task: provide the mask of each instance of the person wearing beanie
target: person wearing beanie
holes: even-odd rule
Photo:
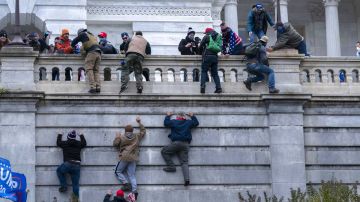
[[[130,41],[130,42],[125,44],[125,48],[126,55],[125,53],[126,58],[124,60],[124,65],[122,65],[121,80],[121,88],[119,92],[119,94],[123,93],[128,87],[128,83],[130,79],[129,74],[133,71],[134,71],[136,82],[137,93],[141,94],[143,90],[143,82],[142,84],[143,77],[143,73],[142,64],[146,55],[151,55],[151,48],[150,44],[143,36],[142,32],[140,31],[136,31],[135,34]]]
[[[287,23],[277,22],[275,26],[275,28],[277,31],[277,40],[274,46],[272,46],[269,48],[267,48],[267,51],[270,52],[281,49],[286,48],[293,48],[297,49],[299,54],[305,54],[305,56],[310,56],[307,51],[306,44],[304,37],[300,35],[290,23]]]
[[[98,35],[99,41],[99,45],[101,50],[103,54],[116,54],[118,53],[116,49],[107,39],[107,33],[103,32],[100,32]]]
[[[199,50],[199,46],[200,38],[196,37],[195,36],[195,32],[190,26],[188,29],[187,36],[186,35],[185,39],[182,39],[179,44],[178,49],[180,51],[181,55],[196,55],[200,54]]]
[[[2,48],[3,47],[10,43],[10,39],[9,41],[7,33],[5,30],[1,30],[0,33],[0,51]]]
[[[254,42],[257,36],[258,40],[259,39],[267,33],[268,23],[273,27],[275,25],[271,17],[267,12],[262,4],[258,3],[258,4],[253,5],[251,10],[249,11],[247,19],[247,30],[249,34],[250,39],[250,43]]]
[[[65,28],[61,30],[61,34],[60,38],[59,43],[56,44],[56,53],[65,54],[72,54],[73,52],[73,48],[71,46],[71,40],[69,38],[69,30]]]
[[[202,54],[201,77],[200,84],[200,93],[203,94],[205,93],[205,84],[208,77],[208,71],[210,70],[212,76],[216,87],[216,89],[214,93],[222,93],[222,90],[218,73],[218,53],[221,52],[222,44],[222,39],[221,34],[217,33],[213,28],[206,28],[204,33],[205,35],[202,40],[200,44],[200,51]]]
[[[47,31],[46,31],[41,39],[39,39],[40,47],[40,53],[44,53],[45,52],[50,53],[52,52],[52,48],[49,44],[48,46],[49,39],[51,35],[51,32]]]
[[[62,136],[63,136],[60,132],[57,137],[57,146],[63,149],[63,162],[56,170],[57,174],[60,184],[59,192],[66,192],[67,190],[66,174],[70,175],[72,182],[72,187],[73,191],[72,198],[72,202],[78,202],[79,194],[80,167],[81,160],[80,155],[81,150],[86,147],[86,140],[83,134],[80,134],[80,141],[76,140],[77,134],[75,130],[73,130],[68,133],[66,141],[62,141]]]
[[[124,191],[120,189],[116,192],[116,194],[113,198],[113,200],[110,200],[110,199],[112,196],[113,195],[111,190],[108,190],[107,194],[106,194],[104,199],[103,202],[127,202],[125,198],[124,197]]]
[[[269,93],[274,94],[276,94],[280,92],[279,90],[275,88],[275,75],[274,70],[269,67],[269,64],[266,50],[266,46],[269,40],[268,36],[264,36],[260,38],[259,42],[255,42],[251,44],[245,49],[245,53],[247,53],[247,49],[250,48],[254,47],[255,52],[251,55],[246,55],[247,59],[246,70],[247,70],[249,74],[252,74],[256,76],[252,77],[248,77],[243,83],[244,83],[246,88],[251,91],[252,89],[250,84],[255,83],[261,81],[265,79],[265,75],[267,75],[268,79],[268,81]]]
[[[127,32],[123,32],[122,34],[121,32],[121,37],[123,41],[121,45],[120,46],[120,52],[121,54],[125,54],[126,53],[125,48],[126,44],[129,43],[130,39],[131,40],[128,33]]]
[[[243,54],[243,47],[242,38],[238,36],[238,34],[231,29],[231,28],[227,26],[225,22],[224,22],[220,24],[220,28],[221,28],[223,44],[222,49],[222,54],[225,55],[240,55],[242,52]]]
[[[186,114],[183,112],[178,113],[175,120],[170,117],[174,114],[171,112],[167,112],[164,122],[164,126],[171,128],[171,132],[168,136],[171,140],[171,144],[166,146],[162,148],[161,152],[162,156],[165,161],[167,166],[162,169],[166,172],[176,172],[176,168],[171,156],[176,155],[179,157],[179,161],[181,165],[182,170],[184,179],[184,186],[188,186],[190,183],[189,173],[188,158],[188,154],[192,137],[191,130],[199,125],[199,123],[197,119],[192,112],[188,113],[190,120],[186,119]]]
[[[81,28],[78,31],[78,36],[74,39],[73,40],[71,44],[71,47],[75,48],[78,43],[81,42],[83,51],[86,52],[85,63],[87,77],[89,78],[90,88],[89,93],[100,93],[101,91],[100,80],[100,71],[101,53],[101,49],[98,43],[96,36],[95,36],[90,32],[87,29]]]
[[[136,121],[139,125],[140,129],[140,132],[134,134],[133,127],[130,125],[125,126],[125,134],[117,133],[117,134],[113,142],[113,146],[119,149],[119,161],[115,169],[115,174],[122,185],[122,191],[131,191],[135,194],[136,198],[138,194],[137,189],[137,184],[135,174],[137,161],[139,160],[139,146],[140,142],[144,137],[146,133],[146,129],[142,123],[140,117],[136,117]],[[127,180],[129,178],[130,182]]]

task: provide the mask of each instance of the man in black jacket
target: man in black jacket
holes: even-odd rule
[[[62,134],[58,134],[57,139],[57,146],[63,149],[63,159],[64,163],[60,165],[57,169],[57,175],[60,181],[60,185],[59,192],[67,192],[67,184],[65,174],[67,173],[71,176],[72,184],[73,189],[72,202],[77,202],[79,197],[79,191],[80,169],[80,165],[81,161],[80,154],[81,150],[85,147],[87,143],[83,134],[80,134],[80,141],[76,140],[77,132],[74,130],[67,135],[67,140],[62,142]]]
[[[186,38],[181,40],[179,44],[178,49],[181,53],[181,55],[198,55],[199,53],[199,46],[200,38],[196,37],[195,36],[195,31],[190,27],[189,26],[188,31]]]
[[[112,195],[112,191],[110,189],[105,196],[104,200],[102,201],[105,202],[127,202],[125,198],[124,197],[124,192],[120,189],[116,192],[116,196],[114,196],[113,200],[110,200],[110,199]]]

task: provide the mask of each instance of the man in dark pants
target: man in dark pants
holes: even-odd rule
[[[128,87],[127,85],[129,81],[130,80],[129,75],[134,69],[136,81],[137,93],[142,93],[143,88],[142,83],[142,78],[143,80],[142,73],[143,73],[142,68],[142,63],[144,59],[145,55],[151,55],[151,48],[149,42],[142,36],[142,32],[141,31],[137,31],[134,37],[132,37],[129,43],[125,44],[125,50],[126,54],[125,63],[123,67],[123,69],[121,73],[121,89],[119,93],[120,94],[124,92],[127,88]]]
[[[205,34],[206,34],[202,40],[200,44],[200,52],[202,52],[202,57],[203,55],[202,61],[201,72],[200,93],[205,93],[205,87],[206,79],[208,78],[207,74],[210,68],[211,76],[212,76],[216,86],[216,89],[214,93],[222,93],[222,87],[221,89],[220,79],[218,75],[218,54],[221,50],[222,44],[222,39],[221,35],[211,28],[206,28],[204,35]],[[212,41],[218,46],[219,50],[214,50],[209,48],[210,41]],[[212,39],[209,38],[211,37]]]
[[[259,42],[254,42],[258,48],[256,49],[256,53],[253,57],[247,56],[247,65],[246,63],[247,68],[246,68],[249,73],[255,75],[255,77],[248,77],[248,79],[244,81],[244,83],[247,89],[251,91],[251,83],[253,83],[264,80],[265,78],[264,74],[268,76],[268,81],[269,93],[275,94],[280,92],[279,91],[279,90],[275,88],[275,75],[274,70],[270,68],[266,51],[266,45],[269,39],[267,36],[262,36]],[[246,49],[245,52],[246,54]]]
[[[190,116],[191,120],[187,120],[185,113],[179,113],[174,121],[169,118],[174,114],[168,111],[166,116],[164,122],[165,127],[171,127],[171,133],[167,136],[172,140],[171,144],[166,146],[162,149],[161,153],[167,165],[163,170],[166,172],[176,172],[176,168],[171,158],[173,155],[177,154],[179,158],[181,165],[185,183],[184,182],[184,186],[188,186],[190,184],[189,173],[188,158],[188,154],[190,146],[189,145],[192,139],[191,129],[196,127],[200,124],[197,119],[191,111],[188,115]]]
[[[57,139],[57,145],[63,149],[63,159],[64,163],[60,165],[57,169],[57,175],[60,181],[60,185],[59,192],[66,192],[67,190],[66,173],[70,174],[72,183],[73,191],[72,198],[72,202],[78,202],[79,194],[80,167],[81,160],[80,155],[81,150],[86,146],[86,141],[84,135],[80,133],[80,141],[76,140],[77,135],[75,129],[67,135],[67,141],[62,141],[62,134],[58,134]]]
[[[74,50],[77,43],[81,42],[82,44],[82,49],[86,52],[85,65],[90,84],[90,88],[89,93],[100,93],[101,90],[100,81],[99,67],[101,60],[101,50],[96,37],[85,29],[79,29],[78,32],[78,36],[70,43]]]

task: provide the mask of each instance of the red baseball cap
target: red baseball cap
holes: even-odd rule
[[[214,29],[212,28],[206,28],[204,32],[204,34],[214,31]]]
[[[119,189],[116,193],[116,196],[120,197],[124,197],[124,193],[123,190]]]
[[[103,38],[107,38],[107,33],[103,32],[100,32],[98,35],[98,37]]]

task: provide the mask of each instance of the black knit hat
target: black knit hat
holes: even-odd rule
[[[0,37],[6,37],[7,39],[8,36],[6,31],[5,30],[1,30],[0,33]]]
[[[188,30],[188,31],[187,35],[191,34],[195,34],[195,31],[191,28],[193,27],[189,27]]]

